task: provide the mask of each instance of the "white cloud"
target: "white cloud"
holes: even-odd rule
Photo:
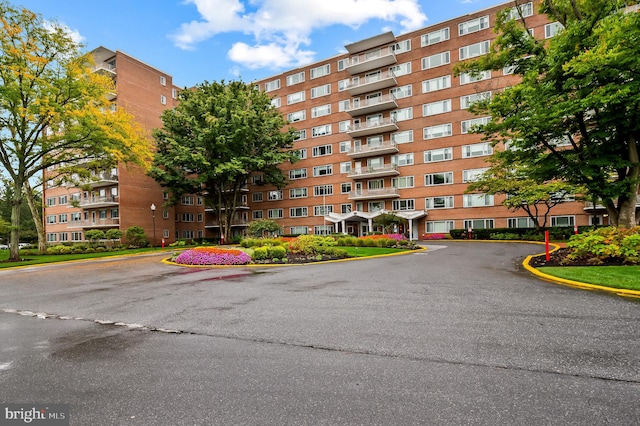
[[[44,28],[49,32],[55,32],[56,29],[60,29],[66,33],[71,38],[74,43],[78,44],[82,44],[85,39],[77,30],[72,30],[66,25],[62,23],[55,22],[44,20],[43,23]]]
[[[341,24],[355,29],[371,20],[380,20],[388,22],[399,23],[403,32],[414,30],[424,26],[426,17],[421,10],[417,0],[321,0],[317,1],[285,0],[187,0],[187,4],[194,4],[201,16],[201,20],[184,23],[173,37],[175,44],[182,49],[193,49],[196,44],[223,33],[240,32],[252,36],[256,42],[253,46],[240,41],[234,44],[227,53],[230,59],[249,68],[269,67],[277,68],[302,65],[313,61],[314,52],[305,48],[311,44],[311,35],[315,30]]]

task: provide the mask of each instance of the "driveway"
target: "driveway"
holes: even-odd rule
[[[637,424],[640,417],[640,338],[640,305],[637,301],[545,283],[523,270],[520,264],[524,256],[542,251],[540,246],[526,244],[445,242],[430,244],[428,252],[348,262],[269,268],[192,269],[162,264],[158,255],[140,256],[0,271],[0,402],[70,403],[72,425],[222,425],[239,424],[290,425],[520,424]]]

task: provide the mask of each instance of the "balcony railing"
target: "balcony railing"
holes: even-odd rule
[[[105,62],[98,62],[100,63],[96,63],[93,69],[94,72],[105,72],[109,74],[115,75],[116,73],[116,66],[112,64]]]
[[[119,226],[119,218],[112,218],[110,219],[98,219],[94,220],[74,221],[68,222],[67,228],[73,228],[111,228]]]
[[[91,197],[87,199],[80,200],[80,207],[87,208],[94,208],[101,207],[114,206],[118,205],[118,197],[114,196],[107,197]]]
[[[352,200],[380,199],[397,198],[400,196],[398,188],[383,188],[381,189],[363,190],[359,190],[353,191],[349,193],[348,198]]]
[[[390,176],[396,176],[400,174],[398,170],[398,166],[395,164],[387,164],[380,166],[369,166],[358,169],[357,168],[348,173],[348,177],[356,179],[368,178]]]
[[[585,206],[584,206],[583,210],[587,211],[592,210],[606,210],[605,206],[603,204],[602,205],[600,200],[598,200],[598,201],[595,205],[595,207],[593,202],[585,202]],[[636,208],[640,208],[640,195],[636,195],[636,202],[635,204]]]
[[[90,187],[93,188],[108,186],[113,185],[118,183],[118,175],[113,174],[105,172],[105,173],[96,174],[92,176],[91,181],[87,182]]]
[[[231,227],[244,227],[248,226],[250,220],[246,219],[236,219],[231,222]],[[205,228],[209,229],[213,229],[221,227],[220,226],[218,222],[219,221],[209,221],[205,222]]]
[[[347,129],[347,133],[350,137],[354,138],[376,134],[391,132],[398,130],[398,126],[395,119],[391,117],[369,121],[368,122],[355,124]]]
[[[399,152],[396,142],[388,140],[378,144],[369,144],[357,146],[354,146],[351,150],[347,155],[352,158],[362,158],[364,157],[391,154]]]
[[[367,98],[362,100],[354,99],[354,100],[350,107],[344,110],[352,116],[370,115],[374,113],[397,108],[398,106],[395,96],[391,94]]]
[[[352,96],[376,91],[392,87],[397,85],[397,81],[395,75],[392,71],[384,71],[386,72],[381,72],[364,76],[359,78],[347,85],[347,90]]]
[[[395,54],[391,46],[387,46],[367,52],[366,53],[349,58],[349,64],[344,68],[352,75],[359,74],[371,70],[380,68],[394,64],[397,62]]]

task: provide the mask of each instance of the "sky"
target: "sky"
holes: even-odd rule
[[[15,6],[22,6],[42,16],[46,21],[54,21],[66,27],[87,51],[100,46],[126,53],[172,76],[174,84],[181,87],[190,87],[203,82],[239,80],[250,82],[274,75],[345,52],[345,45],[388,31],[398,35],[415,30],[502,3],[507,0],[105,0],[7,0]]]

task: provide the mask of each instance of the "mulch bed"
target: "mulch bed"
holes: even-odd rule
[[[533,257],[529,263],[529,265],[533,267],[554,266],[621,266],[625,264],[622,259],[609,259],[600,264],[588,262],[586,259],[578,259],[570,261],[566,260],[566,258],[570,250],[566,248],[562,248],[550,253],[550,260],[546,262],[546,257],[544,254],[539,256]]]

